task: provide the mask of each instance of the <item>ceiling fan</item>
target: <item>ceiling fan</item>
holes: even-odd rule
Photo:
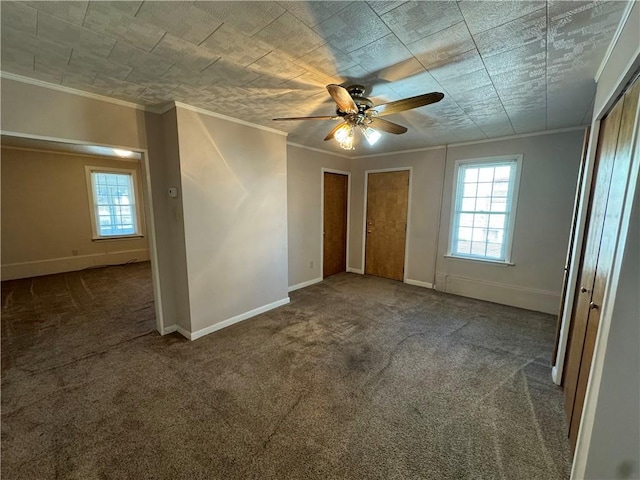
[[[335,138],[343,149],[354,150],[354,134],[357,129],[361,130],[368,142],[372,145],[382,136],[378,130],[393,134],[402,134],[407,132],[407,128],[379,117],[401,112],[438,102],[444,98],[444,94],[439,92],[433,92],[399,100],[375,106],[373,102],[364,96],[365,87],[361,85],[353,85],[346,87],[330,83],[326,88],[337,105],[336,115],[330,116],[322,116],[275,118],[274,121],[304,120],[344,120],[340,124],[333,128],[323,140],[328,141]]]

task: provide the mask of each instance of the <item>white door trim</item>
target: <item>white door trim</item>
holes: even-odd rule
[[[362,272],[366,273],[366,240],[367,218],[367,206],[368,184],[369,173],[380,173],[402,171],[409,171],[409,179],[407,204],[407,226],[405,234],[405,247],[403,273],[403,282],[407,282],[408,260],[409,244],[411,220],[411,204],[413,173],[413,166],[408,166],[404,167],[397,167],[365,170],[364,185],[363,216],[362,243]]]

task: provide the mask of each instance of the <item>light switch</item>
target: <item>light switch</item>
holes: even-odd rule
[[[176,187],[171,187],[168,189],[168,193],[171,198],[177,198],[178,196],[178,188]]]

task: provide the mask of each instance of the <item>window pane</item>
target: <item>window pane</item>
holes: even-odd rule
[[[505,215],[501,214],[491,214],[489,222],[489,226],[492,228],[504,228],[505,219]]]
[[[475,198],[463,198],[462,203],[462,210],[465,211],[471,211],[475,210]]]
[[[483,256],[484,256],[486,251],[486,247],[485,243],[481,242],[472,242],[471,253],[472,255]]]
[[[465,183],[464,185],[463,196],[466,197],[475,197],[476,195],[477,188],[477,184],[475,183]]]
[[[479,183],[478,185],[477,192],[477,196],[480,197],[490,197],[492,194],[492,188],[493,184],[491,183]]]
[[[476,182],[478,177],[478,169],[476,168],[466,168],[465,171],[464,178],[464,182]]]
[[[458,235],[458,239],[461,240],[471,240],[472,236],[472,228],[462,227],[459,230]]]
[[[457,248],[455,252],[456,253],[469,255],[471,252],[471,242],[467,241],[459,241],[457,245]]]
[[[483,228],[474,228],[473,230],[472,239],[474,243],[477,242],[485,242],[486,240],[486,234],[487,230]]]
[[[491,202],[491,198],[490,197],[487,197],[483,198],[478,198],[476,202],[476,206],[475,210],[478,211],[490,211]]]
[[[509,181],[510,179],[511,170],[511,166],[500,166],[495,168],[495,180],[498,181]]]
[[[487,245],[486,252],[486,256],[489,257],[497,259],[501,259],[502,255],[502,246],[501,244],[493,243],[488,243]]]
[[[96,209],[98,232],[99,236],[114,236],[135,234],[137,230],[137,223],[135,215],[133,185],[131,174],[120,173],[92,172],[93,182],[96,187],[94,197]]]
[[[501,229],[489,229],[487,235],[487,240],[490,242],[498,243],[502,243],[504,231]]]
[[[506,212],[506,198],[502,198],[498,197],[499,198],[494,198],[491,203],[491,211],[494,212]]]
[[[493,181],[494,171],[494,167],[484,167],[479,169],[478,180],[480,182],[491,182]]]
[[[508,193],[508,189],[509,185],[508,182],[497,182],[493,184],[493,196],[496,197],[506,197]]]
[[[464,227],[471,227],[473,226],[474,216],[473,214],[466,214],[462,213],[464,214],[460,214],[460,217],[459,226]]]
[[[489,222],[489,215],[485,214],[477,214],[475,215],[474,216],[474,227],[481,227],[485,228],[488,226]]]

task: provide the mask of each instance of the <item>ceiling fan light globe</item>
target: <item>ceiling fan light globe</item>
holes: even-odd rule
[[[344,142],[349,138],[351,138],[351,143],[353,143],[353,133],[351,125],[344,123],[338,129],[334,134],[334,138],[340,143]]]
[[[366,126],[362,126],[362,131],[368,143],[372,146],[380,139],[381,135],[378,131]]]

